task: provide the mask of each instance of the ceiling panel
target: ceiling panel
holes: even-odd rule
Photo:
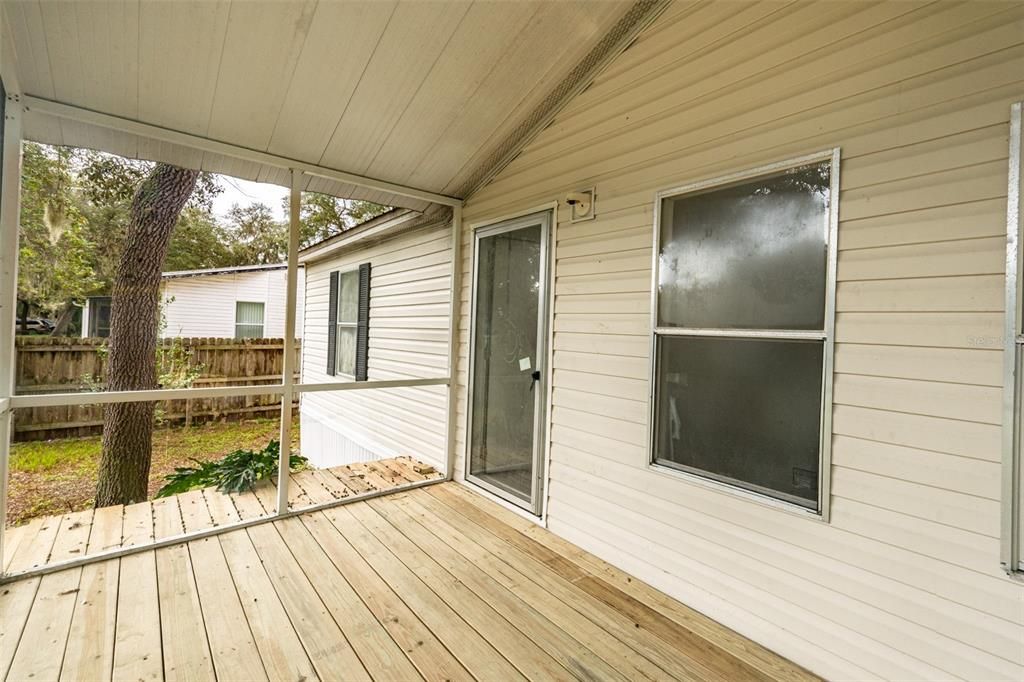
[[[446,130],[431,140],[431,146],[411,173],[402,176],[401,182],[448,192],[464,184],[465,179],[489,154],[578,62],[610,27],[629,3],[586,1],[546,3],[533,17],[511,49],[488,76],[478,91],[469,97]],[[570,33],[577,39],[567,40]]]
[[[487,0],[236,0],[232,2],[207,0],[4,0],[2,14],[12,45],[2,54],[14,54],[17,78],[24,93],[326,167],[437,192],[450,191],[479,166],[576,65],[630,6],[629,0],[491,2]],[[151,160],[197,164],[208,170],[287,184],[287,175],[277,167],[235,162],[221,155],[189,152],[179,147],[41,115],[25,127],[39,141],[94,147]],[[322,191],[338,191],[417,209],[423,203],[327,182]]]
[[[371,161],[358,171],[363,174],[393,177],[407,177],[423,158],[437,139],[463,111],[471,106],[478,90],[487,80],[497,64],[517,45],[527,41],[529,36],[520,35],[541,6],[536,2],[505,2],[501,3],[476,3],[469,9],[452,38],[393,127],[376,151]],[[490,115],[499,103],[478,101],[488,106]],[[499,33],[489,29],[494,26],[503,27]]]
[[[23,91],[37,93],[41,96],[51,98],[55,96],[49,61],[46,37],[40,5],[34,0],[30,2],[21,0],[14,2],[3,2],[2,7],[4,20],[8,27],[7,34],[11,36],[17,61],[17,73],[19,84]]]
[[[255,149],[266,150],[313,19],[316,0],[302,2],[236,2],[231,4],[228,25],[217,75],[216,89],[208,134],[212,138]]]
[[[369,163],[429,74],[438,58],[445,49],[470,7],[470,2],[422,2],[408,1],[399,4],[384,33],[319,163],[361,174]]]
[[[381,1],[375,2],[323,2],[318,5],[271,138],[268,151],[297,158],[315,160],[321,157],[347,107],[365,69],[398,3]]]
[[[55,98],[59,100],[81,102],[83,107],[103,111],[125,111],[127,117],[138,117],[138,12],[138,2],[70,2],[62,0],[39,3],[45,29],[49,64],[54,81]],[[53,43],[59,44],[61,49],[53,49]]]
[[[139,42],[139,120],[196,135],[207,135],[216,83],[229,16],[230,4],[203,0],[163,2],[149,0],[140,3]]]

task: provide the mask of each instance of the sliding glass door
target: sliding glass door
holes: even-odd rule
[[[551,214],[546,212],[506,222],[477,231],[474,238],[474,268],[470,382],[470,446],[466,477],[484,488],[538,515],[542,496],[544,424],[546,389],[546,344],[548,245]]]

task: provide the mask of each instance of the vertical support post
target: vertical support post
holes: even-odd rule
[[[1003,569],[1013,577],[1021,577],[1021,520],[1022,488],[1021,421],[1019,414],[1022,382],[1018,361],[1021,350],[1018,340],[1021,329],[1021,300],[1024,284],[1021,280],[1022,249],[1021,238],[1024,225],[1021,203],[1024,192],[1024,171],[1022,167],[1024,152],[1024,132],[1021,127],[1024,116],[1024,101],[1010,105],[1007,217],[1007,243],[1006,258],[1003,373],[1004,386],[1002,403],[1003,417],[1002,445],[1001,526],[1000,558]]]
[[[449,341],[447,371],[449,380],[446,404],[447,426],[445,440],[445,469],[446,481],[454,478],[458,385],[456,376],[459,345],[459,327],[461,308],[462,241],[463,209],[461,204],[452,207],[450,298],[449,327]]]
[[[299,183],[302,173],[292,169],[290,198],[285,327],[283,343],[283,355],[280,437],[280,455],[278,475],[277,502],[277,515],[288,512],[288,494],[291,447],[291,431],[294,394],[296,307],[297,297],[297,255],[299,244],[301,193]]]
[[[17,285],[21,163],[21,131],[22,109],[19,95],[3,93],[3,129],[0,144],[2,151],[0,170],[0,577],[4,572],[4,539],[7,515],[7,499],[9,467],[9,453],[13,419],[9,399],[14,394],[16,365],[15,330],[17,311]]]

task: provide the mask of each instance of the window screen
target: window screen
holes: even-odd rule
[[[660,200],[658,234],[658,276],[655,336],[655,387],[653,457],[658,463],[813,509],[818,509],[825,355],[827,348],[826,320],[832,161],[802,165],[728,184],[665,196]]]
[[[264,334],[264,302],[244,302],[238,301],[236,305],[235,330],[235,338],[262,338]]]
[[[88,321],[89,328],[87,331],[88,336],[95,338],[105,338],[109,337],[112,299],[111,297],[92,297],[88,299],[89,312]]]

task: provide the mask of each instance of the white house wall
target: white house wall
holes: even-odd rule
[[[834,678],[1024,679],[1024,584],[1007,579],[999,567],[1000,415],[1008,121],[1011,102],[1024,98],[1024,6],[1017,4],[834,3],[750,4],[720,3],[674,5],[499,176],[467,202],[463,268],[457,475],[464,469],[471,226],[561,200],[568,191],[597,186],[597,220],[570,225],[566,209],[559,209],[555,253],[553,388],[547,523],[553,531],[819,674]],[[653,203],[655,191],[836,146],[842,147],[831,516],[827,524],[648,469],[647,432]]]
[[[362,263],[371,263],[368,380],[381,380],[442,377],[446,374],[450,275],[450,228],[443,225],[409,232],[366,247],[350,250],[329,259],[306,265],[307,306],[302,363],[302,383],[343,382],[347,377],[326,374],[329,288],[330,272],[356,268]],[[308,393],[301,398],[301,451],[315,466],[332,466],[349,462],[403,455],[413,456],[444,470],[445,386]]]
[[[163,308],[166,321],[165,336],[230,338],[235,337],[235,306],[238,301],[264,303],[264,338],[282,338],[284,334],[286,291],[286,269],[176,278],[164,280],[162,300],[174,299]],[[303,270],[299,269],[298,276],[296,335],[301,338],[304,303]]]

